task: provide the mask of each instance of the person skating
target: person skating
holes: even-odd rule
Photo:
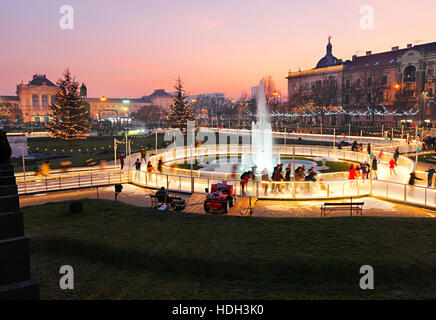
[[[372,162],[372,167],[371,169],[373,173],[373,178],[377,180],[378,179],[377,175],[378,161],[376,157],[373,157]]]
[[[414,188],[413,187],[415,184],[415,180],[423,180],[423,179],[416,177],[416,175],[415,171],[414,171],[410,173],[409,183],[408,183],[410,187],[409,188],[409,195],[413,196],[414,192]]]
[[[396,150],[394,154],[393,158],[395,162],[395,166],[397,163],[398,159],[400,155],[399,148],[396,148]]]
[[[144,159],[144,163],[146,163],[146,151],[144,147],[142,147],[140,152],[141,156],[141,164]]]
[[[141,162],[139,158],[138,157],[135,163],[135,168],[136,170],[135,175],[135,179],[138,180],[140,176],[140,174]]]
[[[395,169],[396,163],[394,159],[395,158],[392,158],[389,163],[390,173],[391,177],[393,172],[396,175]]]

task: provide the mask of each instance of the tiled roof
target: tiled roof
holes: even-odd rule
[[[49,86],[56,87],[56,85],[46,78],[46,75],[40,75],[36,74],[32,77],[34,78],[30,81],[29,80],[29,85],[34,86],[40,86],[44,85]]]
[[[171,97],[171,95],[167,93],[164,89],[159,89],[155,90],[149,97],[151,98],[158,97]]]
[[[358,57],[353,61],[346,61],[344,69],[346,71],[352,71],[362,69],[375,67],[395,65],[397,61],[398,56],[406,51],[411,49],[400,49],[402,50],[390,51],[376,54],[372,54],[368,56],[364,56]]]
[[[429,43],[420,45],[416,45],[412,48],[415,50],[416,50],[427,53],[428,52],[436,52],[436,42],[431,42],[433,43]]]

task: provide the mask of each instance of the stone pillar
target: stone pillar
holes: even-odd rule
[[[0,300],[39,299],[39,285],[37,281],[31,279],[30,269],[29,246],[29,240],[24,234],[23,216],[19,206],[19,201],[18,192],[13,167],[10,162],[10,147],[7,141],[5,132],[0,132],[0,234]]]

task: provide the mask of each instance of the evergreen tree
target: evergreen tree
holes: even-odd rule
[[[175,90],[176,88],[176,94],[173,98],[173,103],[171,104],[170,111],[167,118],[169,126],[172,128],[176,128],[180,129],[185,134],[187,130],[187,121],[195,121],[195,115],[190,105],[185,101],[188,95],[183,88],[183,83],[179,77],[176,81]]]
[[[59,138],[73,143],[74,140],[81,139],[86,139],[85,134],[90,130],[91,126],[88,115],[88,111],[85,102],[82,98],[79,91],[79,84],[71,75],[68,68],[64,73],[64,79],[59,79],[57,83],[58,89],[56,96],[56,104],[50,108],[52,108],[52,118],[51,123],[47,124],[47,128],[53,138]]]

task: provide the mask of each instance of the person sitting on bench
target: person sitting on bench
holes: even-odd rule
[[[162,187],[156,192],[155,196],[159,199],[157,200],[162,203],[166,203],[170,201],[168,194],[164,187]]]

